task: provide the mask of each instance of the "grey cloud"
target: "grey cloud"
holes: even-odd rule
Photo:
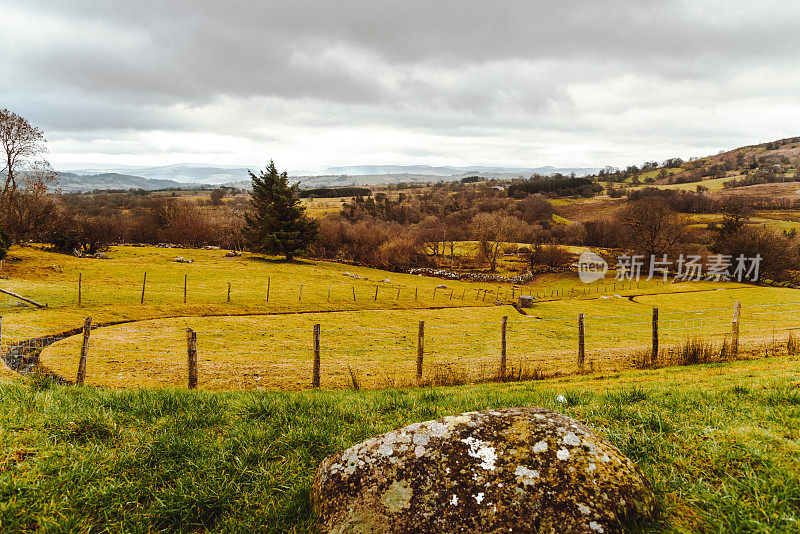
[[[759,3],[761,18],[746,17],[745,3],[727,2],[720,5],[721,17],[728,19],[724,25],[706,12],[691,9],[692,3],[611,1],[545,2],[515,1],[492,3],[483,1],[323,2],[253,2],[177,1],[113,2],[80,0],[76,2],[38,2],[44,12],[57,13],[79,25],[107,29],[109,34],[138,35],[140,40],[132,50],[128,42],[57,43],[44,57],[19,57],[19,61],[66,84],[134,97],[206,100],[219,93],[245,96],[267,94],[289,97],[317,97],[341,101],[379,100],[394,96],[376,80],[353,76],[341,65],[311,67],[291,61],[297,52],[318,55],[337,44],[374,55],[376,60],[413,78],[413,65],[426,60],[445,72],[490,61],[591,60],[618,74],[634,66],[651,75],[707,78],[726,68],[741,66],[743,61],[794,56],[800,42],[796,29],[798,18],[790,2],[782,4]]]
[[[484,138],[488,144],[516,146],[521,138],[536,148],[546,141],[589,145],[592,138],[627,144],[640,153],[646,147],[707,146],[744,139],[752,128],[750,121],[708,120],[766,98],[766,105],[797,112],[800,77],[795,54],[800,45],[799,16],[794,2],[645,1],[504,1],[454,0],[257,2],[196,0],[119,2],[91,0],[21,2],[0,0],[0,9],[8,8],[11,31],[0,35],[0,71],[15,74],[0,80],[3,104],[29,116],[61,138],[124,134],[131,131],[211,132],[261,142],[275,139],[264,132],[276,127],[290,130],[297,140],[324,131],[384,129],[439,136],[444,146],[460,147],[458,139]],[[789,127],[764,120],[758,127],[764,132],[783,132]],[[780,82],[752,83],[752,76],[760,73]],[[574,164],[603,163],[583,160]]]

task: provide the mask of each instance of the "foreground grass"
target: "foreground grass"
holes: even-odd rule
[[[783,357],[721,364],[514,384],[370,392],[196,392],[146,389],[117,391],[91,388],[54,387],[39,381],[0,385],[0,530],[148,532],[153,530],[234,532],[239,531],[306,532],[313,528],[309,494],[313,471],[325,456],[380,433],[404,425],[464,411],[509,406],[547,406],[582,419],[602,433],[641,466],[655,486],[661,510],[652,524],[636,526],[634,532],[800,532],[800,359]],[[567,404],[556,403],[557,394],[565,395]]]

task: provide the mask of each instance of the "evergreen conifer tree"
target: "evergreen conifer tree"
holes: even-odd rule
[[[257,175],[248,170],[252,181],[251,208],[245,215],[245,223],[244,233],[251,251],[255,252],[285,255],[287,260],[292,260],[296,254],[303,252],[316,238],[318,228],[316,222],[308,218],[297,194],[297,185],[289,186],[287,172],[279,173],[271,160],[269,166]]]

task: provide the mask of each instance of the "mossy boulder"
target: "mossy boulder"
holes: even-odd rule
[[[378,436],[325,459],[318,469],[311,492],[320,531],[328,533],[509,532],[607,533],[617,531],[622,521],[650,516],[655,500],[650,485],[640,470],[616,448],[578,421],[553,411],[535,408],[516,408],[467,413],[413,425]]]

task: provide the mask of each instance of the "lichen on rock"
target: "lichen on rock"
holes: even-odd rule
[[[609,533],[615,531],[624,519],[651,515],[655,501],[649,484],[639,469],[617,449],[580,422],[553,411],[534,408],[515,408],[461,414],[409,426],[368,440],[324,460],[317,471],[311,495],[320,531],[330,533],[507,532]]]

